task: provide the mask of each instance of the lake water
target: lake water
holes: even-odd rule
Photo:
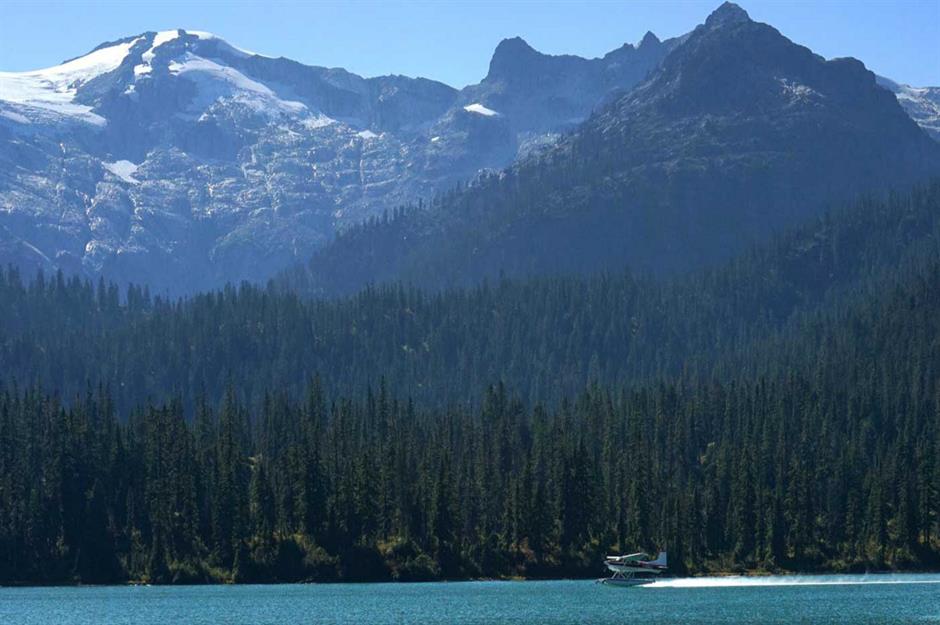
[[[165,587],[84,587],[0,588],[0,624],[37,625],[243,624],[261,625],[365,623],[371,625],[416,623],[481,624],[522,623],[529,625],[560,624],[766,624],[770,623],[883,624],[940,623],[940,575],[868,575],[756,578],[702,578],[667,580],[639,588],[612,588],[585,581],[473,582],[450,583]]]

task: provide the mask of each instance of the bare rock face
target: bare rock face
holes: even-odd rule
[[[485,81],[460,91],[435,81],[396,76],[366,79],[343,70],[308,66],[283,58],[271,58],[238,49],[210,33],[180,30],[148,33],[101,45],[86,55],[49,69],[0,76],[0,262],[14,262],[29,271],[37,267],[145,283],[158,292],[183,293],[240,280],[262,281],[289,264],[307,258],[345,227],[472,179],[482,170],[505,167],[520,155],[554,142],[560,132],[586,118],[608,93],[633,86],[668,52],[668,45],[648,36],[638,48],[628,45],[602,59],[543,56],[519,40],[501,43]]]

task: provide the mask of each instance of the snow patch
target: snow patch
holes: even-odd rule
[[[465,111],[489,117],[496,116],[500,114],[495,111],[488,108],[480,103],[473,103],[462,107]]]
[[[200,41],[213,41],[223,46],[229,51],[241,57],[260,56],[253,52],[233,46],[219,37],[206,31],[178,30],[169,30],[156,33],[153,39],[151,47],[141,55],[142,63],[134,67],[134,73],[136,77],[146,76],[152,72],[152,63],[155,58],[157,49],[166,44],[179,38],[183,34],[196,37]]]
[[[301,125],[309,130],[313,130],[325,127],[335,123],[335,120],[323,114],[320,114],[314,117],[308,117],[301,121]]]
[[[173,61],[167,67],[173,75],[185,76],[195,82],[198,92],[194,107],[204,109],[221,100],[229,100],[245,104],[258,113],[268,113],[273,111],[296,114],[305,111],[307,107],[303,103],[279,98],[273,91],[266,86],[249,78],[234,68],[221,65],[213,61],[187,53],[182,62]]]
[[[784,93],[788,95],[792,101],[808,101],[816,97],[821,97],[819,93],[810,87],[787,79],[778,77],[777,80],[780,83]]]
[[[159,32],[155,35],[150,49],[149,49],[141,55],[141,58],[148,67],[155,57],[155,50],[164,44],[174,40],[179,37],[179,32],[176,30],[172,30],[168,31],[163,31]]]
[[[31,120],[25,116],[13,111],[4,110],[0,110],[0,116],[4,117],[17,123],[24,124],[32,124]]]
[[[29,242],[21,239],[21,243],[27,248],[33,252],[38,255],[50,264],[52,264],[52,260],[44,253],[38,248]]]
[[[22,104],[43,111],[74,118],[96,125],[104,125],[107,121],[93,113],[91,107],[73,103],[78,88],[92,79],[115,70],[121,65],[131,49],[141,38],[100,49],[58,66],[27,72],[0,72],[0,100]]]
[[[226,46],[232,50],[247,56],[265,56],[249,50],[234,46],[215,34],[206,31],[186,30],[186,34],[195,36],[199,39],[205,41],[216,41]],[[272,57],[264,57],[268,59]]]
[[[135,77],[145,76],[151,73],[152,69],[152,62],[156,55],[155,50],[161,46],[179,37],[179,31],[175,30],[159,31],[154,37],[150,48],[141,55],[142,63],[135,66],[133,70]]]
[[[102,162],[103,167],[119,178],[131,184],[140,184],[140,181],[133,177],[139,167],[138,165],[126,160],[119,160],[115,162]]]
[[[433,136],[435,137],[431,137],[430,141],[433,143],[440,141],[441,137],[439,136]]]
[[[379,135],[375,133],[370,130],[366,129],[358,132],[357,136],[364,139],[373,139],[378,137]]]

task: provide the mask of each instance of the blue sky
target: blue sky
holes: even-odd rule
[[[636,43],[648,29],[662,38],[679,35],[699,24],[720,1],[540,2],[533,1],[373,2],[289,2],[244,0],[240,2],[158,1],[63,2],[4,0],[0,2],[0,71],[19,71],[49,66],[88,51],[99,43],[146,31],[180,27],[213,32],[237,46],[272,56],[284,56],[309,64],[342,67],[366,76],[395,73],[433,78],[459,87],[484,77],[492,51],[502,38],[520,35],[539,51],[596,57],[627,42]],[[772,24],[790,38],[829,58],[855,55],[871,69],[899,81],[917,85],[940,85],[940,0],[781,1],[749,0],[739,2],[754,19]]]

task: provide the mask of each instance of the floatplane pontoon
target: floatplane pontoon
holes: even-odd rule
[[[598,579],[597,582],[606,585],[626,587],[644,585],[652,582],[667,569],[667,553],[662,551],[654,561],[646,554],[641,552],[632,554],[615,556],[607,556],[604,563],[612,573],[611,577]]]

